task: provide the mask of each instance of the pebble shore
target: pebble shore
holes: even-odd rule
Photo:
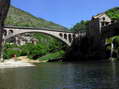
[[[0,68],[11,68],[24,67],[29,67],[36,66],[31,63],[20,61],[16,61],[13,59],[9,59],[11,60],[7,60],[5,61],[0,63]]]

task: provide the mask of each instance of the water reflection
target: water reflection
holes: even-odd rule
[[[112,67],[112,76],[113,82],[112,80],[113,83],[111,84],[116,85],[114,86],[118,88],[117,83],[116,75],[117,77],[116,72],[116,60],[113,60],[113,57],[111,61]]]
[[[109,89],[118,89],[119,86],[118,81],[119,83],[119,78],[117,75],[119,74],[119,70],[116,70],[117,67],[119,67],[119,63],[111,62],[106,63],[92,62],[94,63],[91,62],[87,63],[64,63],[66,64],[60,63],[44,63],[40,64],[35,67],[11,69],[0,69],[0,89],[100,89],[104,88]]]

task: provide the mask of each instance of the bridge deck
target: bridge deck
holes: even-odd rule
[[[46,28],[38,28],[34,27],[36,28],[30,27],[22,27],[10,26],[5,26],[5,28],[20,29],[23,29],[28,30],[26,29],[33,30],[42,30],[53,31],[60,32],[64,32],[73,33],[69,30],[63,30],[65,29],[59,30]]]

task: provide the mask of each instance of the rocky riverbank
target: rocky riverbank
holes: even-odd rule
[[[46,62],[46,61],[32,60],[28,58],[26,57],[28,56],[20,56],[22,57],[18,57],[16,58],[14,57],[8,60],[4,60],[6,61],[0,63],[0,68],[12,68],[25,67],[31,67],[35,66],[34,63],[37,63]]]
[[[13,59],[9,59],[11,60],[5,60],[5,61],[0,63],[0,68],[11,68],[24,67],[31,67],[36,65],[29,63],[21,61],[16,61]]]

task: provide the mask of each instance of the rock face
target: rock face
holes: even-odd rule
[[[98,39],[94,37],[87,37],[88,36],[81,38],[82,37],[75,39],[75,40],[72,45],[71,47],[66,54],[65,57],[64,61],[86,61],[90,60],[88,61],[95,60],[101,60],[105,58],[105,47],[103,42],[104,41],[99,38]]]
[[[7,15],[10,4],[10,0],[0,0],[0,22],[4,22],[5,19]]]
[[[3,46],[3,31],[4,33],[3,29],[4,25],[4,21],[7,15],[10,4],[10,0],[0,0],[0,60],[4,59],[3,58],[2,56],[3,54],[2,50]]]

